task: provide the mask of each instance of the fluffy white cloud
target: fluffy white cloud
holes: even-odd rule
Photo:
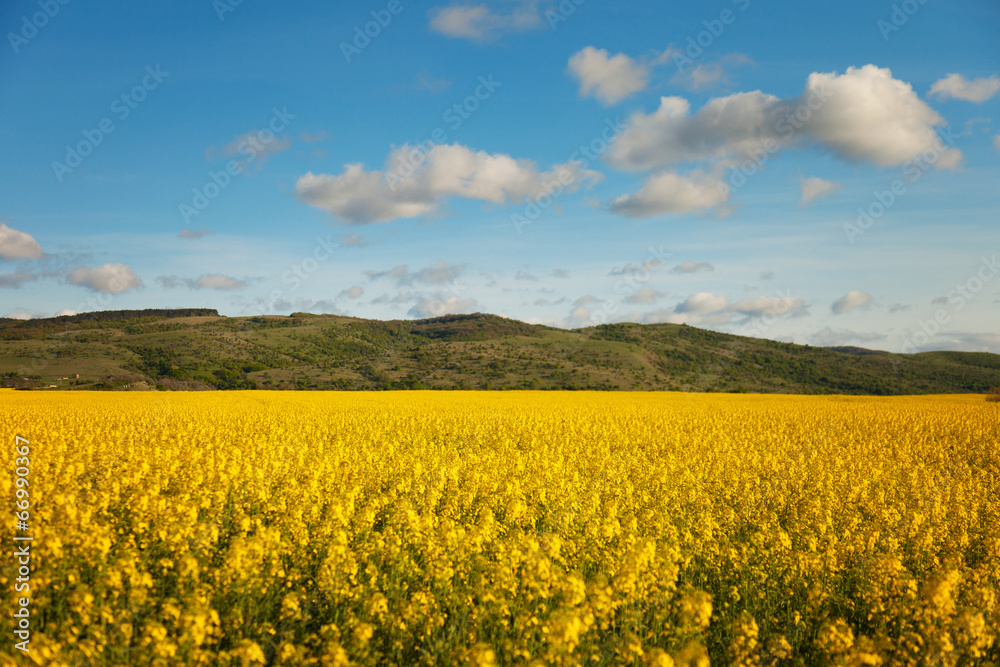
[[[806,205],[815,201],[829,196],[841,190],[843,186],[841,184],[815,177],[800,179],[800,205]]]
[[[675,312],[681,314],[689,313],[692,314],[703,314],[720,312],[726,309],[729,304],[728,299],[724,296],[715,294],[708,292],[700,292],[691,295],[683,302],[675,308]]]
[[[868,65],[860,68],[848,68],[844,74],[814,73],[808,77],[804,90],[795,98],[783,99],[757,91],[743,92],[711,100],[696,113],[691,114],[688,101],[679,97],[662,97],[659,109],[651,114],[638,113],[629,120],[626,130],[612,143],[607,152],[608,161],[617,168],[642,170],[662,168],[687,162],[743,158],[774,148],[822,146],[844,158],[887,166],[899,165],[928,150],[942,148],[934,128],[945,121],[917,96],[910,85],[893,78],[890,70]],[[937,166],[955,167],[962,154],[956,149],[948,149]]]
[[[836,301],[832,305],[832,312],[835,314],[846,314],[858,308],[867,309],[872,303],[873,299],[872,295],[866,292],[858,290],[850,290],[847,294]]]
[[[955,98],[961,100],[979,103],[989,100],[1000,91],[1000,76],[996,75],[968,80],[962,74],[953,73],[933,84],[929,93],[941,99]]]
[[[689,176],[685,176],[672,172],[661,172],[648,178],[637,193],[629,195],[623,195],[611,200],[610,207],[612,212],[634,218],[642,218],[665,214],[681,214],[689,212],[703,212],[723,204],[728,200],[729,192],[722,180],[718,177],[696,172]]]
[[[445,7],[434,7],[429,11],[430,19],[429,25],[432,30],[448,37],[468,39],[475,41],[492,41],[504,33],[519,32],[539,28],[544,24],[539,10],[537,0],[524,0],[507,12],[495,11],[485,4],[475,5],[466,5],[458,4]]]
[[[612,105],[635,93],[646,89],[649,81],[649,66],[637,61],[622,53],[611,56],[607,50],[587,46],[569,58],[568,71],[580,84],[579,95],[584,96],[593,96],[606,106]]]
[[[296,182],[296,195],[302,201],[350,223],[364,224],[416,217],[436,211],[444,198],[459,197],[499,204],[537,197],[549,190],[575,191],[585,182],[595,183],[603,178],[599,172],[584,169],[581,162],[567,162],[542,173],[531,161],[515,159],[507,155],[478,152],[457,144],[435,145],[429,149],[406,145],[392,152],[387,159],[385,171],[366,171],[361,164],[348,164],[339,176],[308,173]]]
[[[41,246],[32,236],[24,232],[9,227],[5,224],[0,223],[0,258],[9,260],[14,259],[37,259],[42,257],[43,253]]]
[[[445,315],[467,313],[473,310],[477,304],[476,299],[462,299],[456,296],[450,296],[446,297],[440,296],[422,298],[407,312],[411,317],[422,318],[439,317]]]
[[[119,294],[141,286],[141,282],[131,268],[121,263],[108,263],[98,267],[81,267],[70,272],[67,278],[70,283],[88,288],[94,291],[110,294]]]
[[[705,262],[701,262],[697,263],[690,260],[685,260],[670,271],[675,274],[690,274],[702,271],[714,271],[714,267],[712,264]]]

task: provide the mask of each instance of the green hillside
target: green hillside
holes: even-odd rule
[[[119,311],[25,321],[0,319],[0,372],[7,386],[33,387],[54,385],[66,389],[501,389],[574,389],[879,394],[983,392],[1000,383],[1000,354],[936,352],[905,356],[856,348],[825,349],[729,335],[682,325],[613,324],[568,331],[481,314],[449,316],[424,320],[384,321],[301,313],[290,316],[221,317],[212,309]]]

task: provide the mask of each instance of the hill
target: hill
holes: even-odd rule
[[[420,320],[379,321],[339,316],[296,313],[290,316],[223,317],[211,309],[116,311],[26,321],[0,319],[0,372],[6,386],[82,389],[574,389],[873,394],[877,395],[982,392],[1000,383],[1000,354],[943,352],[902,355],[855,348],[818,348],[736,336],[676,324],[614,324],[571,330],[534,325],[487,314],[456,315]]]

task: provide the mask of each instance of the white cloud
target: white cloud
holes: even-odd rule
[[[340,244],[341,247],[356,247],[361,248],[370,246],[370,241],[356,233],[351,233],[344,236]]]
[[[187,279],[171,275],[159,276],[154,280],[166,289],[174,289],[183,285],[193,290],[204,289],[211,289],[227,291],[241,289],[247,286],[246,281],[219,274],[208,274],[192,279]]]
[[[675,274],[690,274],[702,271],[714,271],[714,267],[712,264],[705,262],[701,262],[697,263],[690,260],[686,260],[672,269],[671,272]]]
[[[554,166],[548,171],[541,173],[531,161],[515,159],[507,155],[478,152],[457,144],[433,146],[430,150],[406,145],[392,152],[386,160],[386,171],[366,171],[361,164],[348,164],[340,175],[332,175],[307,173],[296,182],[296,194],[299,200],[350,223],[364,224],[416,217],[435,212],[446,197],[459,197],[500,204],[536,197],[558,185],[566,191],[574,191],[585,182],[595,183],[603,177],[596,171],[583,169],[583,162],[571,162]]]
[[[288,137],[277,137],[269,129],[254,129],[236,137],[219,149],[212,147],[208,148],[205,152],[206,159],[211,160],[241,156],[249,156],[239,160],[241,170],[253,163],[256,169],[260,169],[272,156],[288,150],[292,145],[292,140]]]
[[[29,234],[9,227],[5,224],[0,223],[0,257],[7,260],[16,259],[37,259],[43,257],[43,252],[39,243]]]
[[[410,308],[407,314],[412,317],[423,318],[439,317],[445,315],[466,313],[471,311],[476,307],[477,303],[475,299],[462,299],[456,296],[450,296],[446,297],[439,295],[438,296],[421,298],[414,306]]]
[[[54,314],[55,317],[70,316],[78,315],[79,311],[71,309],[63,309]]]
[[[607,275],[614,276],[645,274],[658,266],[664,261],[657,257],[654,257],[639,264],[633,264],[629,262],[622,266],[612,268]]]
[[[506,12],[493,10],[485,4],[475,5],[464,5],[458,4],[445,7],[434,7],[429,11],[430,21],[429,25],[432,30],[447,37],[460,38],[483,42],[494,40],[504,33],[520,32],[540,28],[544,23],[536,0],[522,0],[517,6]]]
[[[752,64],[753,62],[749,57],[743,54],[734,53],[724,56],[714,63],[703,63],[690,67],[679,69],[671,79],[671,84],[680,85],[694,91],[699,91],[715,85],[727,85],[731,84],[727,67]]]
[[[647,304],[652,303],[664,296],[664,294],[650,287],[646,287],[639,290],[634,293],[627,298],[626,301],[631,304]]]
[[[94,291],[111,294],[117,294],[140,287],[142,283],[130,267],[121,263],[108,263],[98,267],[82,267],[69,272],[68,281],[72,284],[86,287]]]
[[[432,266],[418,270],[412,277],[413,281],[431,284],[442,284],[455,281],[465,270],[467,264],[453,265],[449,265],[441,259]]]
[[[672,172],[661,172],[648,178],[637,193],[617,197],[610,202],[611,212],[634,218],[642,218],[665,214],[681,214],[689,212],[703,212],[723,204],[728,200],[729,193],[722,180],[716,176],[711,176],[696,172],[689,176],[685,176]]]
[[[362,296],[364,292],[363,287],[355,285],[345,290],[342,290],[338,295],[338,297],[346,297],[350,299],[356,299]]]
[[[729,304],[728,299],[724,296],[706,292],[700,292],[691,295],[683,302],[675,308],[675,312],[681,314],[703,314],[720,312],[726,309]]]
[[[772,297],[766,297],[762,296],[738,301],[730,306],[729,310],[752,318],[767,315],[779,316],[791,314],[802,310],[805,305],[802,299],[790,296]]]
[[[247,282],[234,278],[219,274],[214,274],[210,275],[203,275],[188,284],[194,289],[205,289],[228,290],[240,289],[246,286]]]
[[[459,264],[451,265],[439,259],[434,265],[411,272],[406,265],[399,265],[390,269],[381,271],[364,271],[371,282],[384,278],[389,278],[394,280],[398,286],[411,285],[419,283],[438,285],[455,282],[464,272],[467,264]]]
[[[835,314],[846,314],[858,308],[867,309],[872,304],[873,298],[869,293],[857,290],[850,290],[847,294],[836,301],[832,305],[832,312]]]
[[[848,68],[844,74],[814,73],[809,76],[803,92],[795,98],[783,99],[757,91],[739,93],[711,100],[696,113],[691,114],[689,101],[679,97],[662,97],[659,109],[651,114],[638,113],[629,120],[626,129],[609,147],[606,158],[612,165],[623,169],[644,170],[662,168],[689,162],[745,158],[766,148],[771,141],[776,148],[821,146],[848,160],[870,162],[883,166],[901,165],[920,153],[940,147],[940,141],[933,128],[944,123],[943,119],[916,95],[909,84],[892,78],[890,70],[867,65],[860,68]],[[938,162],[938,166],[955,167],[962,156],[958,149],[948,149]],[[803,122],[796,119],[796,111],[806,118]]]
[[[587,46],[569,58],[568,71],[580,83],[579,96],[593,96],[606,106],[610,106],[635,93],[646,89],[649,81],[649,66],[637,61],[622,53],[611,56],[607,50]]]
[[[666,322],[673,323],[685,323],[695,325],[723,325],[736,320],[746,322],[765,316],[779,317],[788,316],[792,317],[804,315],[807,311],[804,302],[800,299],[792,296],[762,297],[744,299],[731,303],[725,296],[707,292],[700,292],[691,295],[672,309],[662,309],[649,313],[643,318],[643,322],[650,323]]]
[[[800,205],[806,205],[815,201],[829,196],[841,190],[843,186],[841,184],[815,177],[810,177],[800,179]]]
[[[1000,91],[1000,76],[996,75],[968,80],[962,74],[952,73],[946,77],[935,82],[930,89],[930,94],[942,99],[947,99],[951,98],[978,103],[986,102]]]
[[[369,303],[376,304],[385,304],[400,305],[412,302],[419,299],[420,295],[409,291],[405,291],[392,297],[385,293],[374,299]]]
[[[0,274],[0,288],[18,288],[25,283],[37,280],[39,276],[37,274],[21,272],[15,272]]]

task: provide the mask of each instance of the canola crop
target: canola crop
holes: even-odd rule
[[[0,500],[14,514],[14,436],[30,440],[32,567],[30,578],[31,648],[27,655],[13,648],[14,571],[8,553],[16,531],[12,519],[2,521],[3,664],[76,665],[531,665],[987,665],[1000,663],[1000,406],[967,395],[888,398],[549,392],[267,393],[81,393],[1,392],[0,401],[7,467],[0,475]]]

